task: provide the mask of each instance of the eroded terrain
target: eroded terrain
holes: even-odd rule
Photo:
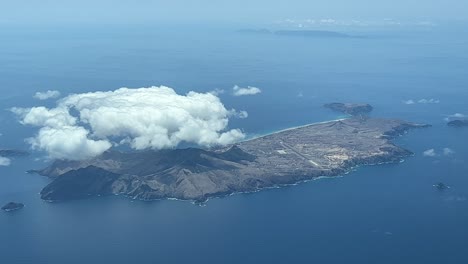
[[[54,201],[83,198],[94,195],[124,195],[136,199],[148,200],[170,198],[199,201],[206,201],[209,197],[226,195],[237,192],[250,192],[265,188],[295,183],[321,176],[335,176],[344,174],[355,166],[393,162],[398,162],[403,158],[412,154],[410,151],[395,145],[390,141],[395,137],[403,134],[413,128],[427,127],[427,125],[389,119],[359,118],[352,118],[344,120],[332,121],[290,129],[242,142],[224,149],[206,150],[196,148],[126,153],[110,151],[94,159],[85,161],[56,161],[49,167],[37,172],[43,175],[53,178],[53,182],[44,188],[41,193],[42,199]]]

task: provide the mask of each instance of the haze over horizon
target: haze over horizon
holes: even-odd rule
[[[20,1],[5,1],[0,12],[0,25],[33,25],[61,23],[117,24],[121,23],[132,24],[142,24],[154,22],[187,23],[193,22],[266,23],[289,18],[294,19],[323,19],[327,18],[349,20],[365,20],[402,19],[457,21],[466,21],[466,12],[468,8],[468,1],[460,0],[428,0],[423,2],[414,0],[377,1],[367,0],[346,1],[342,0],[314,1],[301,0],[277,1],[258,0],[254,1],[240,0],[236,1],[224,0],[205,0],[201,1],[187,0],[143,0],[138,2],[127,0],[103,0],[98,2],[89,0],[74,1],[46,0],[42,1],[24,0]]]
[[[468,0],[72,0],[4,0],[0,6],[0,219],[0,249],[2,264],[123,264],[134,263],[275,264],[292,263],[349,264],[468,264]]]

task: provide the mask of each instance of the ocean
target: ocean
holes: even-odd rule
[[[184,95],[187,91],[207,92],[223,88],[219,96],[227,108],[248,111],[248,119],[230,119],[230,128],[241,128],[250,138],[282,129],[344,117],[321,107],[328,102],[365,102],[374,105],[373,117],[388,117],[432,124],[432,128],[413,130],[394,142],[416,153],[402,163],[361,167],[342,177],[320,179],[288,187],[212,199],[203,206],[181,201],[165,200],[149,202],[135,201],[120,197],[97,197],[85,200],[56,203],[43,202],[37,194],[50,180],[24,171],[48,166],[43,153],[33,152],[30,157],[13,159],[10,166],[0,167],[0,205],[12,201],[24,202],[24,210],[0,214],[0,263],[33,263],[37,264],[74,263],[347,263],[468,263],[468,129],[447,127],[444,119],[456,113],[468,115],[468,35],[465,29],[447,27],[396,29],[371,29],[361,32],[366,38],[341,38],[327,39],[240,33],[235,26],[201,27],[163,26],[143,27],[132,26],[25,28],[1,28],[0,45],[0,148],[30,149],[23,139],[34,136],[36,129],[20,125],[9,109],[13,107],[54,106],[54,100],[38,101],[32,97],[36,91],[58,90],[63,94],[165,85]],[[234,97],[230,94],[234,85],[260,87],[263,93],[254,96]],[[442,182],[451,187],[441,192],[432,185]],[[425,156],[422,152],[433,148],[436,156]],[[454,153],[444,154],[447,147]]]

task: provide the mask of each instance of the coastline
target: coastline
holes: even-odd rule
[[[250,137],[238,142],[239,143],[245,142],[253,140],[272,135],[278,134],[284,132],[290,131],[292,130],[304,128],[315,125],[325,124],[339,121],[343,121],[348,119],[350,118],[337,118],[339,119],[334,119],[325,121],[321,121],[307,124],[303,125],[295,126],[271,132],[267,132],[263,134],[255,134],[251,137]]]
[[[58,170],[69,169],[65,178],[60,177],[47,186],[41,191],[42,199],[50,201],[58,201],[80,199],[94,195],[101,196],[112,194],[127,197],[133,200],[151,201],[156,200],[179,200],[202,204],[213,198],[229,196],[239,193],[254,193],[262,190],[295,185],[314,180],[344,176],[362,166],[376,165],[401,162],[413,153],[390,142],[391,138],[403,135],[408,129],[422,127],[416,124],[397,120],[374,119],[367,122],[346,118],[342,118],[286,128],[241,142],[238,147],[229,148],[223,152],[212,152],[199,149],[178,150],[173,156],[166,152],[161,153],[155,152],[148,156],[155,162],[165,162],[167,167],[145,163],[141,156],[123,153],[113,157],[115,162],[133,160],[131,164],[152,175],[135,173],[132,177],[127,177],[116,169],[106,168],[108,163],[106,158],[71,165],[65,162],[56,164]],[[347,127],[322,125],[346,120]],[[75,196],[62,194],[60,190],[68,189],[74,191]],[[285,133],[285,138],[268,136],[297,130],[297,132]],[[362,136],[355,136],[357,128],[366,131]],[[75,190],[76,183],[86,183],[81,190]],[[163,175],[169,182],[160,182],[157,175]],[[295,144],[309,146],[305,148],[294,149]],[[200,189],[207,182],[211,183],[210,188]],[[361,150],[354,150],[357,145],[366,147]],[[278,152],[278,148],[287,148],[287,152]],[[389,137],[380,137],[386,132],[391,132]],[[335,139],[330,147],[329,135]],[[148,182],[139,180],[143,175]],[[89,178],[90,173],[96,174],[95,177]],[[135,183],[138,189],[130,188]],[[354,130],[349,129],[353,125],[357,125]],[[290,140],[284,145],[282,140]],[[316,129],[307,129],[319,125]],[[387,148],[382,152],[382,145]],[[182,186],[177,182],[185,182]]]

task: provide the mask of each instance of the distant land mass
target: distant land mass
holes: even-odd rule
[[[276,31],[273,33],[277,35],[294,36],[302,36],[306,37],[323,38],[348,38],[353,37],[347,34],[333,31],[315,30],[279,30],[281,31]]]
[[[448,126],[457,127],[468,127],[468,120],[452,120],[447,123]]]
[[[366,115],[372,112],[373,108],[370,104],[366,104],[346,103],[330,103],[323,106],[326,108],[328,108],[334,111],[339,112],[353,116],[362,115]]]
[[[353,36],[348,34],[334,31],[320,30],[280,30],[274,31],[276,30],[262,29],[245,29],[237,31],[241,33],[258,34],[269,34],[283,36],[298,36],[316,38],[355,38],[358,36]]]
[[[128,152],[109,151],[93,159],[84,161],[72,161],[58,160],[46,168],[35,172],[53,179],[40,193],[42,199],[50,201],[61,201],[101,195],[123,195],[133,199],[150,200],[171,198],[199,202],[205,202],[211,197],[223,196],[240,192],[254,192],[262,189],[293,184],[324,176],[328,177],[343,175],[357,166],[399,162],[404,158],[413,154],[412,152],[393,144],[391,140],[413,128],[422,128],[430,125],[412,123],[393,119],[363,118],[349,118],[297,127],[245,141],[222,149],[208,150],[195,148],[152,151]]]
[[[268,29],[242,29],[237,31],[237,32],[241,33],[258,34],[272,34],[275,32]]]
[[[3,157],[22,157],[27,156],[30,154],[27,152],[22,150],[6,149],[0,149],[0,156]]]
[[[24,208],[24,204],[15,202],[10,202],[8,203],[1,208],[3,210],[7,212],[23,209],[21,208]]]

